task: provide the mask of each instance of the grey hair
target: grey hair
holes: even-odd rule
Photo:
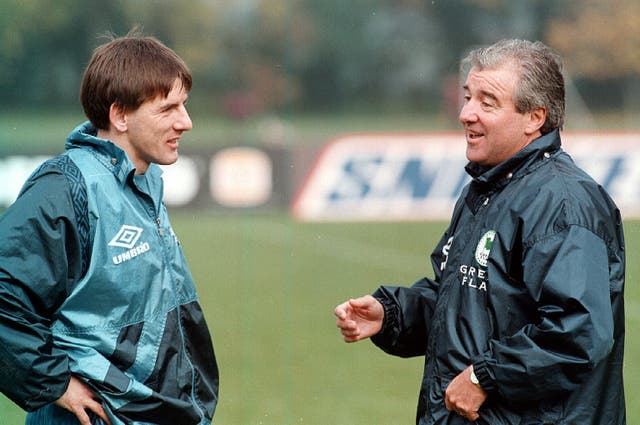
[[[461,70],[465,76],[474,68],[481,70],[486,69],[494,69],[503,65],[511,63],[520,72],[519,81],[516,87],[513,100],[517,111],[521,113],[529,112],[537,108],[544,108],[546,112],[546,120],[540,130],[542,134],[546,134],[555,129],[562,129],[565,117],[565,89],[560,56],[542,42],[534,42],[523,40],[509,39],[500,41],[490,46],[476,49],[470,52],[461,62]]]

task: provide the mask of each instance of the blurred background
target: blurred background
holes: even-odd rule
[[[459,61],[470,49],[506,38],[541,40],[557,50],[564,58],[568,100],[566,131],[634,135],[640,130],[640,4],[636,0],[201,0],[0,0],[0,179],[0,209],[10,205],[26,176],[46,157],[59,153],[70,130],[85,119],[77,99],[81,76],[94,48],[109,34],[120,36],[137,27],[173,48],[188,64],[195,79],[188,107],[195,126],[181,141],[182,166],[165,175],[180,184],[166,189],[175,229],[181,238],[194,273],[212,331],[222,374],[220,401],[216,424],[405,424],[413,422],[423,359],[391,359],[366,342],[350,346],[341,342],[332,317],[333,307],[344,299],[369,293],[382,283],[409,284],[424,275],[432,276],[427,257],[447,224],[447,213],[437,217],[320,221],[292,218],[290,207],[328,142],[353,134],[457,134],[460,93]],[[640,295],[632,282],[639,272],[633,265],[628,274],[626,385],[638,383]],[[0,425],[22,424],[24,413],[7,400],[0,397]],[[625,222],[630,263],[638,251],[640,223],[630,219]],[[632,423],[640,416],[640,395],[628,391],[628,414]],[[610,147],[603,144],[589,153],[596,158]],[[636,193],[640,178],[630,182]]]
[[[400,122],[422,130],[457,128],[458,61],[470,48],[512,37],[543,40],[563,55],[574,105],[572,112],[586,115],[567,122],[570,127],[636,127],[635,113],[640,107],[639,3],[633,0],[425,0],[315,0],[193,0],[187,3],[175,0],[98,1],[94,0],[1,0],[0,5],[0,86],[3,96],[0,112],[9,113],[21,111],[81,113],[77,102],[79,81],[93,49],[106,40],[100,36],[108,33],[122,35],[136,25],[176,50],[188,63],[194,76],[191,111],[197,117],[223,121],[225,127],[275,117],[295,123],[304,116],[331,119],[370,115],[409,120],[405,115],[422,117],[418,123]],[[301,133],[296,142],[318,142],[313,136],[325,136],[318,130],[312,135]],[[372,123],[354,122],[354,128],[368,130]]]

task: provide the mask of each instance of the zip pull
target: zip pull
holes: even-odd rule
[[[161,221],[159,217],[157,219],[156,217],[156,222],[158,229],[159,234],[161,237],[165,235],[164,234],[163,230],[161,226]]]

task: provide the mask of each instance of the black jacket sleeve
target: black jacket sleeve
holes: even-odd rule
[[[81,251],[67,178],[53,167],[43,167],[27,182],[16,202],[0,217],[0,321],[0,391],[25,410],[34,410],[59,398],[65,392],[70,376],[67,356],[54,345],[50,327],[58,308],[64,300],[67,293],[81,274]]]
[[[432,317],[437,300],[442,272],[448,258],[448,250],[450,246],[451,226],[441,239],[430,257],[435,276],[434,279],[423,278],[414,283],[411,287],[391,286],[382,286],[372,295],[383,305],[385,312],[383,327],[379,333],[371,338],[372,342],[388,354],[404,357],[420,356],[426,353],[428,338],[431,333]]]
[[[381,287],[372,295],[381,302],[385,310],[385,316],[382,330],[371,338],[372,342],[388,354],[404,357],[412,357],[426,354],[427,343],[430,332],[431,317],[437,296],[437,283],[431,279],[423,278],[410,287],[386,286]]]

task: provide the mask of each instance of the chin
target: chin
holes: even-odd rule
[[[178,158],[177,154],[175,157],[169,158],[164,158],[161,160],[157,161],[157,164],[162,165],[171,165],[175,163],[178,159]]]
[[[468,161],[484,166],[490,166],[494,165],[494,163],[488,154],[479,150],[467,149],[466,153],[466,157]]]
[[[476,153],[467,151],[466,156],[467,160],[473,163],[481,164],[487,160],[484,156],[479,155]]]

